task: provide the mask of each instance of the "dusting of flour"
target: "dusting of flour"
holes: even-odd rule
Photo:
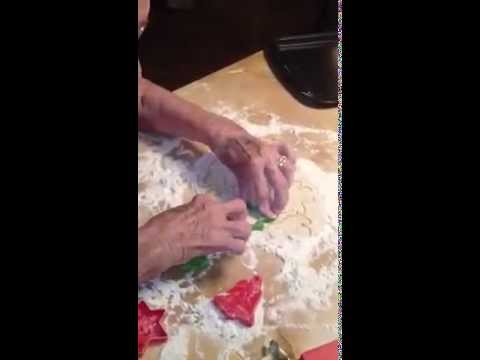
[[[181,326],[176,329],[174,333],[169,335],[169,339],[168,340],[162,349],[160,360],[183,360],[187,358],[188,354],[190,335],[189,330],[185,326]]]
[[[257,308],[255,325],[249,329],[236,321],[227,321],[213,305],[212,300],[201,295],[194,277],[190,276],[177,280],[159,278],[140,287],[138,296],[153,308],[165,308],[168,314],[166,321],[170,337],[168,342],[162,349],[161,359],[186,359],[191,332],[198,332],[223,345],[218,360],[226,360],[233,351],[249,359],[243,348],[254,339],[267,333],[269,326],[303,326],[298,324],[284,324],[283,315],[288,308],[321,310],[328,306],[332,293],[336,291],[338,267],[337,258],[337,174],[325,172],[309,159],[298,159],[295,183],[293,189],[306,199],[298,207],[285,212],[284,217],[295,216],[305,220],[306,231],[301,236],[281,226],[281,217],[262,232],[253,232],[241,261],[245,266],[255,272],[258,264],[255,249],[260,249],[281,259],[282,267],[272,280],[286,284],[287,292],[276,298],[262,301]],[[144,146],[139,152],[138,180],[139,184],[138,201],[139,209],[147,209],[152,216],[160,212],[185,203],[187,194],[212,193],[222,200],[228,200],[238,196],[238,185],[234,175],[211,153],[206,153],[191,163],[173,158],[172,152],[182,152],[180,141],[166,138],[153,138],[140,134],[139,140]],[[215,112],[229,117],[257,136],[266,136],[286,131],[297,133],[316,132],[320,130],[281,124],[274,113],[267,125],[251,124],[243,113],[233,112],[221,103]],[[319,268],[312,265],[315,259],[327,253],[333,254],[331,261]],[[273,325],[266,325],[265,318]],[[191,295],[199,295],[192,301]],[[291,192],[292,198],[296,197],[295,192]]]
[[[198,330],[209,336],[214,340],[228,345],[219,355],[218,360],[228,360],[229,356],[233,351],[245,358],[248,356],[244,351],[242,347],[261,335],[265,334],[265,329],[263,328],[264,318],[264,303],[262,300],[257,306],[255,316],[255,324],[251,327],[247,327],[236,321],[230,321],[215,307],[210,299],[205,298],[198,304],[197,311],[202,315],[202,319],[198,324]]]
[[[264,137],[272,135],[277,135],[285,132],[297,135],[310,133],[323,135],[328,141],[332,142],[337,141],[338,137],[337,133],[334,131],[323,129],[318,129],[296,125],[286,124],[280,121],[280,115],[270,112],[259,112],[268,117],[268,124],[264,125],[255,124],[249,121],[249,117],[254,113],[258,113],[253,106],[245,106],[238,111],[226,103],[219,100],[216,105],[209,109],[213,112],[224,117],[231,119],[250,133],[258,137]],[[308,143],[311,140],[305,139]]]
[[[298,159],[297,164],[296,178],[309,183],[309,187],[314,193],[315,198],[322,202],[323,208],[310,216],[323,224],[320,231],[313,231],[307,236],[301,236],[288,233],[288,228],[276,232],[274,227],[269,227],[263,232],[252,232],[248,247],[258,247],[283,259],[283,266],[281,271],[275,278],[287,284],[288,292],[291,296],[289,300],[295,307],[305,305],[316,310],[322,310],[330,305],[329,299],[335,287],[338,274],[338,261],[335,257],[328,266],[324,266],[317,270],[312,266],[312,262],[319,256],[328,252],[336,254],[338,229],[337,216],[338,211],[337,190],[337,176],[333,173],[327,173],[323,171],[311,161],[306,159]]]

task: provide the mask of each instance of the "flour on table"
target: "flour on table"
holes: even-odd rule
[[[184,326],[181,326],[176,329],[172,331],[172,334],[169,333],[169,337],[168,340],[163,347],[161,353],[160,360],[182,360],[186,359],[188,355],[190,335],[190,331]]]
[[[180,281],[162,279],[158,279],[148,283],[140,289],[138,297],[147,303],[148,306],[153,309],[157,309],[162,308],[167,310],[167,315],[173,314],[175,310],[180,309],[182,313],[190,311],[190,307],[188,303],[184,301],[185,297],[198,291],[198,289],[191,277],[185,277],[187,278]],[[170,321],[173,317],[167,316],[165,324],[170,325]]]
[[[239,110],[236,109],[221,101],[218,101],[216,105],[210,108],[209,110],[217,114],[225,117],[231,119],[250,133],[258,137],[265,137],[271,135],[277,135],[283,133],[289,133],[297,135],[304,134],[319,134],[329,142],[334,142],[338,140],[337,132],[331,130],[310,128],[303,126],[286,124],[281,122],[279,115],[271,112],[261,112],[260,114],[265,116],[269,119],[267,125],[261,125],[250,122],[249,118],[254,113],[259,113],[251,106],[245,106]]]
[[[227,319],[215,306],[210,299],[204,298],[197,305],[196,310],[201,316],[201,321],[197,324],[199,332],[206,334],[214,340],[222,343],[223,347],[219,355],[218,360],[228,360],[231,353],[235,351],[247,359],[247,356],[242,349],[243,346],[249,343],[258,337],[265,334],[265,329],[263,329],[264,319],[264,303],[261,299],[255,311],[255,324],[251,327],[247,327],[235,320]]]
[[[194,164],[190,164],[185,161],[175,159],[171,152],[181,146],[178,140],[164,139],[159,146],[152,143],[138,155],[138,181],[142,188],[138,193],[138,205],[149,210],[153,216],[172,207],[180,206],[185,203],[185,195],[188,191],[194,194],[213,193],[222,200],[229,200],[238,196],[238,184],[234,175],[211,153],[207,153],[196,160]],[[141,135],[141,139],[148,141],[148,137]]]
[[[182,89],[181,91],[185,93],[186,92],[193,92],[196,90],[200,89],[207,92],[211,91],[211,87],[207,82],[201,81],[195,81],[189,85],[188,89]]]
[[[244,71],[244,69],[242,68],[236,68],[238,69],[233,69],[228,71],[227,73],[230,74],[236,74],[243,73]]]
[[[256,320],[254,326],[249,328],[236,321],[226,320],[214,306],[212,300],[203,296],[196,284],[196,278],[190,275],[178,280],[159,278],[148,283],[139,290],[138,298],[143,300],[152,308],[163,308],[167,310],[166,323],[172,335],[162,351],[162,359],[186,359],[187,343],[190,332],[199,332],[222,344],[222,349],[218,359],[227,360],[230,353],[236,352],[248,358],[243,347],[259,336],[266,335],[269,329],[281,326],[302,328],[301,324],[285,323],[285,313],[291,309],[323,310],[329,305],[329,299],[336,290],[337,272],[337,215],[338,211],[337,186],[337,174],[325,172],[309,159],[298,159],[295,180],[290,193],[291,199],[286,209],[275,222],[268,224],[263,232],[253,231],[241,261],[246,268],[255,271],[259,265],[255,250],[262,250],[279,258],[283,262],[280,271],[270,280],[286,284],[286,293],[268,300],[263,299],[256,309]],[[173,153],[182,153],[181,142],[175,139],[155,138],[139,135],[139,141],[142,145],[139,155],[138,181],[139,185],[138,200],[139,212],[144,211],[153,216],[167,209],[183,204],[194,194],[211,193],[224,201],[238,197],[238,184],[234,175],[211,153],[205,153],[192,162],[175,159]],[[229,117],[257,135],[265,136],[283,131],[304,132],[318,132],[314,129],[282,125],[274,115],[267,125],[250,124],[247,119],[234,113],[228,114],[228,108],[221,108],[217,111]],[[313,265],[317,257],[331,255],[331,259],[319,267]],[[210,256],[212,260],[220,255]],[[197,295],[192,302],[192,295]]]
[[[258,260],[256,256],[255,252],[252,246],[247,246],[245,251],[242,257],[242,264],[247,268],[251,270],[255,270],[257,265],[258,265]]]

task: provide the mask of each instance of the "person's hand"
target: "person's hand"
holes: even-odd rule
[[[182,264],[194,257],[211,253],[227,251],[240,254],[244,251],[246,241],[250,235],[251,227],[246,220],[247,216],[247,210],[244,201],[238,199],[222,203],[208,195],[197,195],[190,203],[171,209],[155,216],[139,229],[139,235],[138,247],[139,251],[138,260],[139,264],[138,271],[139,281],[143,282],[157,276],[172,266]]]
[[[244,133],[239,136],[232,136],[215,146],[213,150],[222,162],[230,168],[236,174],[239,184],[241,197],[250,204],[258,207],[261,213],[270,218],[274,218],[283,210],[287,203],[289,194],[289,189],[293,181],[296,160],[294,154],[286,144],[268,143]]]

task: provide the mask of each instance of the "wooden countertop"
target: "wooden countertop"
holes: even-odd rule
[[[338,123],[338,113],[336,108],[326,109],[315,109],[304,106],[292,97],[277,80],[269,68],[264,58],[263,53],[259,52],[175,91],[176,94],[209,110],[215,111],[219,102],[238,110],[249,107],[249,121],[260,124],[265,124],[269,119],[267,114],[272,113],[279,115],[281,123],[336,132]],[[315,161],[327,170],[335,171],[337,167],[337,150],[335,145],[333,151],[326,151],[331,149],[325,149],[326,141],[324,132],[323,134],[303,134],[308,143],[290,134],[282,134],[279,140],[285,140],[290,144],[294,144],[299,155]]]
[[[261,53],[257,53],[175,91],[180,96],[199,105],[208,110],[225,115],[225,108],[229,112],[247,114],[249,123],[254,124],[249,131],[257,137],[255,125],[266,125],[274,117],[281,126],[285,125],[286,130],[279,133],[263,133],[268,138],[286,142],[293,147],[299,157],[310,159],[328,173],[337,173],[337,132],[338,116],[337,109],[313,109],[302,105],[289,94],[274,77]],[[276,339],[284,339],[288,343],[291,356],[298,357],[303,352],[326,343],[337,337],[336,332],[331,329],[336,327],[338,308],[336,298],[336,291],[333,292],[331,305],[328,309],[317,314],[303,313],[295,315],[311,328],[307,331],[300,329],[279,329]],[[202,293],[212,297],[219,288],[228,288],[237,280],[250,274],[241,265],[237,257],[232,257],[220,263],[214,279],[205,278],[201,280]],[[259,256],[259,272],[267,279],[270,274],[278,271],[282,264],[273,255],[269,256]],[[162,346],[149,348],[142,359],[157,359]],[[257,358],[258,353],[252,354],[252,359]],[[189,359],[195,358],[190,355]]]

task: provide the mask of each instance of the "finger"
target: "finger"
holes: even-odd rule
[[[277,146],[277,149],[280,155],[285,156],[289,159],[292,164],[295,164],[296,162],[296,156],[292,149],[287,145],[283,143],[282,143]]]
[[[271,207],[274,212],[278,214],[283,210],[287,203],[288,199],[288,190],[289,188],[288,183],[283,174],[276,166],[270,165],[266,167],[265,172],[266,176],[274,191],[274,198],[272,202]]]
[[[290,163],[291,162],[286,162],[280,169],[282,173],[286,179],[288,184],[288,186],[291,186],[293,184],[294,178],[295,166]]]
[[[250,206],[255,207],[259,204],[256,203],[255,192],[254,183],[253,185],[250,181],[248,188],[247,195],[247,204],[252,205]]]
[[[282,156],[286,156],[288,160],[281,168],[281,170],[288,182],[289,186],[293,184],[295,168],[296,160],[296,156],[294,152],[288,145],[282,143],[277,146],[278,153]]]
[[[229,247],[228,245],[229,251],[239,255],[243,253],[245,250],[246,246],[246,242],[242,240],[236,239],[232,239],[229,243]]]
[[[196,255],[194,257],[196,256],[213,254],[215,253],[227,251],[226,250],[224,246],[220,247],[212,246],[203,246],[198,248],[197,248],[194,250]]]
[[[244,217],[248,216],[247,215],[247,208],[245,203],[246,202],[241,199],[236,199],[229,201],[222,204],[223,210],[225,211],[227,219],[231,218],[236,219]]]
[[[250,201],[250,187],[248,184],[244,183],[240,186],[240,197],[247,205]],[[247,215],[239,214],[238,213],[233,215],[227,216],[228,221],[229,220],[242,220],[246,219]]]
[[[254,173],[254,181],[253,185],[255,193],[254,195],[254,199],[261,213],[266,216],[272,219],[276,217],[276,216],[271,209],[270,204],[270,189],[265,175],[263,167],[261,170],[257,169]]]
[[[248,202],[249,198],[249,187],[244,184],[242,184],[240,185],[239,194],[240,198],[244,200],[246,202]]]
[[[193,197],[192,202],[195,205],[207,205],[215,203],[217,203],[217,201],[214,196],[213,196],[209,194],[198,194]]]
[[[198,248],[193,248],[190,253],[188,258],[191,259],[200,256],[211,254],[216,252],[218,252],[209,247],[196,247]],[[189,260],[181,262],[184,263],[188,261]]]
[[[225,226],[226,230],[230,233],[233,238],[237,238],[241,240],[247,240],[249,237],[251,233],[251,226],[248,222],[244,221],[229,221]]]
[[[241,211],[243,212],[234,212],[227,215],[227,220],[230,221],[244,221],[247,219],[248,213],[249,212],[245,212]]]

